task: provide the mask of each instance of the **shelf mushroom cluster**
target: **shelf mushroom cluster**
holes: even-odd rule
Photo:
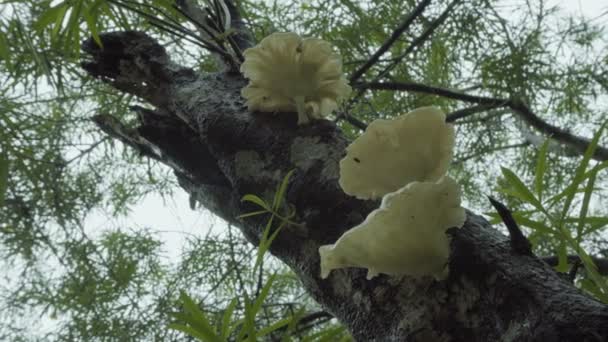
[[[248,108],[253,111],[270,112],[298,112],[298,125],[306,124],[311,120],[321,119],[338,108],[338,103],[350,94],[351,89],[342,71],[342,62],[340,56],[334,52],[331,45],[324,40],[313,38],[301,38],[297,33],[274,33],[266,37],[257,45],[244,51],[245,59],[240,69],[244,76],[249,79],[249,84],[242,90],[241,94],[247,101]]]
[[[340,162],[340,185],[347,194],[362,199],[376,199],[382,197],[381,206],[370,213],[362,223],[344,233],[335,244],[320,246],[321,277],[326,278],[333,269],[348,267],[362,267],[368,269],[367,279],[371,279],[379,273],[393,275],[407,275],[417,277],[432,276],[436,279],[443,279],[448,275],[449,238],[446,234],[447,228],[463,226],[466,216],[460,204],[460,189],[458,184],[445,174],[452,158],[455,137],[452,125],[445,123],[445,114],[435,107],[422,107],[392,120],[379,119],[371,123],[363,134],[347,148],[346,155]]]
[[[348,267],[363,267],[368,269],[368,280],[378,274],[421,276],[430,275],[442,280],[448,273],[447,264],[449,256],[449,239],[445,232],[449,227],[461,227],[465,220],[465,211],[460,205],[460,190],[458,184],[445,174],[452,158],[455,137],[453,127],[445,122],[445,114],[435,107],[423,107],[392,120],[376,120],[348,147],[346,156],[340,163],[340,185],[346,194],[362,199],[382,199],[381,206],[369,214],[362,223],[346,232],[335,244],[320,246],[321,276],[325,279],[333,269]],[[294,33],[275,33],[263,39],[256,47],[245,50],[241,72],[250,82],[241,92],[250,110],[265,112],[298,112],[298,125],[325,117],[338,108],[338,103],[350,94],[351,88],[343,74],[341,59],[328,42],[313,38],[302,38]]]

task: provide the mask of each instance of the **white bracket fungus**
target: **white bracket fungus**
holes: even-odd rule
[[[303,39],[295,33],[275,33],[263,39],[257,46],[244,51],[245,60],[241,66],[241,71],[250,81],[240,94],[247,100],[248,109],[266,112],[298,112],[298,124],[304,124],[313,119],[319,119],[329,114],[338,107],[338,102],[348,96],[352,90],[342,72],[342,63],[338,54],[334,53],[330,44],[320,39],[310,38]]]
[[[339,183],[345,193],[361,199],[372,199],[379,198],[390,192],[396,191],[412,181],[435,181],[444,176],[451,161],[455,137],[453,126],[445,123],[445,115],[440,109],[433,107],[423,107],[391,120],[377,119],[370,124],[364,133],[348,146],[346,155],[340,162],[340,176]]]
[[[445,232],[449,227],[462,227],[466,217],[464,209],[460,205],[460,194],[459,185],[452,179],[446,176],[437,182],[414,182],[393,193],[386,194],[380,207],[369,214],[364,222],[348,231],[334,245],[326,245],[319,248],[321,263],[321,277],[326,278],[333,269],[348,267],[361,267],[368,268],[367,278],[370,279],[379,273],[394,275],[408,275],[417,277],[431,275],[438,279],[444,279],[448,272],[447,265],[450,251],[449,238]]]

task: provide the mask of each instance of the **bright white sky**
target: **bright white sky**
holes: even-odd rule
[[[590,18],[595,18],[602,14],[606,13],[608,10],[608,3],[601,0],[553,0],[548,2],[549,6],[558,5],[568,12],[576,13],[580,13]]]

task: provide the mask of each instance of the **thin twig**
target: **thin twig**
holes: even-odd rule
[[[482,122],[487,122],[492,119],[500,117],[513,112],[510,109],[506,108],[498,110],[493,110],[486,116],[479,117],[477,118],[473,118],[466,120],[459,120],[455,122],[452,123],[455,125],[459,125],[472,124]],[[450,115],[449,113],[448,116]]]
[[[508,100],[497,98],[472,95],[457,91],[445,88],[429,86],[423,84],[412,82],[372,82],[368,83],[359,83],[352,86],[355,88],[363,89],[382,90],[407,91],[430,94],[461,101],[470,102],[485,105],[497,106],[497,107],[506,105]]]
[[[296,333],[300,333],[306,330],[312,328],[309,325],[305,326],[306,324],[310,324],[315,321],[319,321],[312,325],[313,326],[324,322],[335,317],[329,313],[325,311],[318,311],[307,314],[298,320],[295,329]],[[287,330],[289,328],[289,324],[277,329],[278,332]]]
[[[226,0],[225,3],[229,11],[231,19],[231,28],[235,30],[235,34],[230,36],[232,37],[238,49],[242,51],[252,46],[254,42],[253,36],[245,23],[237,5],[234,1],[230,0]]]
[[[383,55],[412,24],[417,17],[423,12],[426,7],[430,4],[431,0],[422,0],[393,32],[391,35],[369,59],[369,60],[352,74],[350,78],[350,82],[353,83],[357,81],[365,72],[378,62],[379,58]]]
[[[369,83],[360,83],[353,85],[355,88],[364,89],[406,91],[416,92],[436,95],[451,99],[491,106],[496,107],[508,107],[520,118],[526,123],[555,140],[571,147],[582,155],[590,145],[590,140],[570,133],[566,130],[550,124],[543,120],[532,111],[527,104],[518,98],[504,99],[491,97],[472,95],[449,89],[429,86],[412,82],[371,82]],[[604,161],[608,160],[608,148],[601,146],[597,146],[593,155],[593,159],[600,161]]]
[[[507,106],[510,108],[521,118],[528,124],[557,141],[570,146],[581,154],[584,154],[591,143],[588,139],[569,133],[568,131],[548,123],[543,120],[534,113],[531,110],[524,102],[518,99],[510,99]],[[597,145],[592,157],[592,158],[599,161],[604,161],[608,160],[608,148]]]
[[[173,8],[186,18],[213,40],[216,43],[207,42],[218,51],[214,51],[223,58],[228,67],[234,70],[238,70],[240,65],[239,61],[235,60],[231,54],[226,50],[223,43],[219,40],[214,32],[210,31],[210,28],[206,27],[204,22],[203,24],[197,20],[188,12],[188,8],[186,8],[190,5],[185,2],[178,2],[182,5],[174,4]]]
[[[596,267],[597,265],[597,270],[600,275],[608,275],[608,259],[600,257],[591,257],[591,258]],[[540,257],[544,262],[551,266],[557,266],[559,262],[559,258],[556,256],[550,256],[546,257]],[[568,263],[574,264],[576,262],[581,262],[579,255],[568,255],[567,258]]]
[[[220,54],[222,53],[214,46],[209,42],[194,34],[190,31],[178,25],[165,21],[134,7],[133,6],[122,2],[118,0],[108,0],[108,2],[124,8],[140,15],[148,20],[149,24],[173,35],[182,38],[206,50]]]
[[[157,23],[154,21],[150,21],[149,24],[159,29],[169,33],[172,35],[185,40],[205,50],[209,50],[211,51],[208,46],[207,46],[202,43],[197,39],[196,40],[189,37],[189,36],[173,30],[169,28]]]
[[[374,80],[378,80],[385,76],[409,54],[414,51],[417,47],[421,45],[430,38],[436,29],[444,23],[453,9],[461,0],[453,0],[448,6],[441,15],[430,24],[421,35],[414,39],[405,51],[391,62],[388,66],[375,77]]]
[[[392,59],[391,63],[381,71],[378,75],[374,77],[373,82],[379,80],[387,74],[409,54],[431,37],[434,32],[439,26],[443,24],[452,10],[461,0],[453,0],[448,6],[441,15],[430,24],[421,35],[415,38],[405,51],[405,52],[397,57]],[[358,92],[354,95],[348,103],[346,111],[349,111],[351,106],[362,96],[365,90],[364,88],[359,88]],[[357,79],[351,76],[351,84],[355,82]],[[351,123],[347,116],[344,116],[346,120]],[[338,120],[343,117],[338,116]],[[359,69],[363,69],[364,66]]]
[[[359,129],[365,131],[368,125],[364,122],[344,111],[339,113],[338,114],[335,121],[336,123],[339,119],[343,118],[349,123]]]
[[[492,105],[477,105],[469,107],[463,109],[457,110],[447,114],[446,117],[446,122],[453,122],[481,112],[482,112],[496,108],[496,106]]]
[[[529,143],[525,142],[521,143],[513,144],[501,146],[487,150],[482,151],[480,152],[467,155],[457,160],[455,160],[451,163],[454,165],[465,162],[471,159],[484,155],[484,154],[507,150],[517,148],[525,147],[529,145]]]
[[[64,163],[66,166],[78,159],[89,153],[102,143],[103,143],[109,140],[110,138],[111,137],[107,136],[90,145],[87,149],[81,151],[80,153]]]
[[[574,260],[573,264],[569,272],[568,273],[568,280],[572,283],[574,283],[579,270],[582,265],[582,261],[580,259],[578,260]]]

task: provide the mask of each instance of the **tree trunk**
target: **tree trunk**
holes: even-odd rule
[[[351,268],[333,271],[328,279],[320,279],[318,247],[324,244],[334,243],[342,233],[361,222],[379,203],[358,200],[343,193],[338,184],[338,164],[348,143],[336,125],[329,121],[317,121],[307,126],[296,126],[296,113],[250,113],[239,93],[246,81],[237,73],[216,73],[200,75],[189,69],[172,63],[161,46],[142,32],[116,32],[102,35],[104,49],[100,49],[92,40],[85,42],[82,49],[92,58],[82,66],[93,76],[100,78],[120,90],[134,94],[149,102],[155,109],[133,108],[141,115],[138,129],[128,129],[108,115],[99,115],[94,118],[104,131],[137,149],[143,154],[167,164],[174,169],[181,185],[197,201],[221,217],[238,226],[250,242],[257,245],[268,216],[236,220],[237,215],[260,209],[240,200],[245,193],[271,199],[276,187],[290,170],[295,170],[286,194],[286,201],[294,207],[297,215],[293,220],[302,224],[283,227],[270,249],[271,253],[291,267],[314,298],[345,325],[357,340],[402,341],[608,341],[608,307],[585,295],[538,258],[515,253],[509,243],[509,239],[496,230],[482,217],[470,212],[463,228],[448,231],[452,237],[450,275],[445,281],[381,275],[368,282],[364,269]]]

